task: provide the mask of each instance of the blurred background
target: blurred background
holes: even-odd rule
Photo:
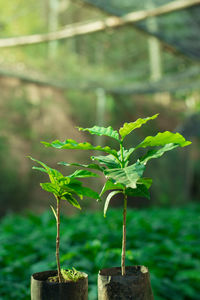
[[[49,141],[70,138],[80,141],[89,141],[107,144],[107,139],[95,140],[90,135],[79,133],[75,126],[90,127],[96,124],[103,126],[112,126],[117,129],[125,122],[133,121],[138,118],[160,113],[159,118],[135,132],[127,141],[127,147],[132,146],[147,135],[155,135],[157,131],[171,130],[180,132],[194,143],[190,147],[168,153],[162,159],[152,162],[147,171],[155,179],[149,204],[170,205],[199,200],[200,165],[199,148],[200,126],[199,72],[200,68],[199,6],[185,1],[182,9],[173,9],[177,1],[164,1],[160,0],[136,1],[91,1],[50,0],[32,1],[15,0],[7,3],[1,2],[0,7],[1,11],[0,28],[1,35],[0,46],[0,108],[0,162],[1,166],[0,181],[0,214],[4,215],[8,211],[20,211],[25,209],[42,210],[47,207],[46,194],[40,190],[39,184],[41,177],[31,170],[31,164],[25,156],[29,155],[41,159],[55,167],[56,162],[60,160],[71,162],[76,160],[85,161],[88,157],[78,151],[55,151],[46,149],[40,144],[41,140]],[[155,12],[158,17],[145,17],[140,21],[127,23],[125,16],[131,12],[133,21],[140,17],[138,11]],[[123,22],[119,25],[108,21],[111,16],[123,16]],[[54,41],[49,42],[48,32],[56,32]],[[168,12],[162,13],[159,7],[164,5]],[[143,205],[141,199],[133,205]],[[98,22],[103,24],[99,29],[96,25]]]
[[[126,0],[122,1],[90,0],[14,0],[0,3],[0,159],[0,215],[7,234],[12,232],[10,224],[15,224],[14,214],[32,211],[33,226],[48,219],[45,214],[39,221],[34,214],[43,212],[48,209],[52,197],[40,189],[39,183],[46,180],[45,176],[31,169],[32,163],[25,156],[30,155],[45,162],[55,168],[59,161],[88,163],[88,153],[65,150],[60,151],[44,147],[39,141],[72,138],[80,142],[87,141],[104,145],[111,141],[105,138],[97,139],[79,131],[74,127],[110,126],[118,130],[124,122],[134,122],[137,118],[151,116],[156,113],[160,114],[158,118],[137,130],[126,140],[126,147],[132,147],[139,142],[147,135],[154,135],[159,131],[169,130],[183,134],[185,138],[192,141],[192,145],[183,149],[176,149],[157,160],[152,160],[147,169],[146,175],[153,178],[153,184],[151,190],[151,201],[139,198],[130,202],[130,206],[139,209],[155,207],[167,210],[162,212],[162,217],[173,210],[183,207],[191,211],[188,217],[179,211],[176,224],[185,220],[189,227],[193,228],[192,219],[199,220],[200,178],[200,37],[200,1],[154,0]],[[157,299],[198,299],[196,282],[193,291],[190,285],[184,295],[176,291],[169,298],[158,289]],[[96,204],[94,200],[89,200],[85,205],[84,209],[100,210],[101,205]],[[12,247],[5,233],[3,253]],[[95,239],[88,248],[93,247],[95,258],[99,245]],[[188,233],[188,240],[192,240],[193,246],[197,242],[194,237],[198,236],[196,227],[195,235]],[[74,208],[66,207],[64,211],[68,215],[74,214]],[[122,200],[114,199],[112,206],[120,206]],[[180,280],[183,284],[189,275],[185,273]],[[154,229],[160,230],[161,222],[155,223]],[[191,278],[197,281],[197,272],[190,274]],[[95,289],[90,295],[91,299],[95,299]],[[16,295],[6,298],[5,293],[2,299],[13,299]],[[30,299],[20,296],[24,292],[19,292],[19,299]],[[119,254],[115,250],[112,258]],[[162,285],[168,286],[169,282],[165,281]],[[98,192],[101,187],[94,185]],[[153,216],[160,215],[152,211]],[[11,280],[8,274],[6,282]],[[8,264],[13,261],[12,255]],[[68,170],[63,169],[67,176]],[[197,260],[192,262],[197,266]],[[71,259],[73,255],[65,258]],[[4,273],[10,274],[11,270]]]

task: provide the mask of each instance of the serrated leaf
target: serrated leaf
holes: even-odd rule
[[[59,189],[57,185],[53,183],[48,182],[46,183],[40,183],[40,185],[42,188],[43,189],[48,192],[50,192],[57,196],[59,196]]]
[[[144,197],[148,199],[150,199],[150,193],[147,187],[143,184],[137,184],[136,188],[134,189],[130,188],[126,189],[126,195],[130,196],[139,197]]]
[[[167,131],[163,132],[159,132],[156,136],[149,136],[144,139],[135,149],[142,148],[158,146],[164,146],[171,143],[176,144],[179,146],[184,147],[191,144],[191,142],[190,141],[186,141],[184,137],[180,134],[178,133],[174,133]]]
[[[124,185],[119,183],[115,183],[112,179],[108,179],[103,187],[101,192],[100,195],[101,197],[106,191],[111,190],[112,190],[115,189],[113,190],[119,189],[123,190],[124,189]]]
[[[78,127],[79,130],[82,131],[88,131],[90,134],[95,135],[102,136],[102,135],[110,137],[115,139],[119,142],[120,142],[119,137],[119,136],[118,132],[111,127],[112,126],[106,127],[94,126],[91,128],[82,128]]]
[[[94,150],[101,151],[117,156],[117,152],[115,149],[111,149],[111,148],[107,146],[105,147],[98,146],[94,146],[87,142],[82,143],[78,143],[75,141],[71,139],[68,139],[64,142],[62,142],[58,140],[51,142],[53,143],[44,142],[40,142],[43,144],[47,147],[53,147],[59,149],[71,149],[88,150]]]
[[[129,134],[134,130],[137,128],[139,128],[144,124],[150,120],[152,120],[156,118],[157,118],[158,114],[153,115],[152,117],[142,118],[137,119],[135,122],[125,123],[124,123],[123,127],[120,128],[119,132],[121,136],[122,141],[128,134]]]
[[[147,152],[144,156],[139,159],[142,163],[146,164],[150,159],[157,158],[161,157],[164,153],[173,149],[174,149],[180,145],[175,144],[171,143],[169,144],[168,144],[161,148],[157,149],[152,149]]]
[[[109,168],[113,169],[114,168],[120,168],[121,166],[117,160],[118,159],[115,159],[112,155],[109,155],[105,156],[92,156],[91,158],[92,160],[96,160],[99,161],[100,164],[104,164],[105,165]]]
[[[116,191],[112,191],[111,194],[110,192],[106,199],[104,206],[104,217],[106,217],[106,213],[111,199],[114,195],[121,193],[123,192],[119,190]]]
[[[95,173],[85,170],[77,170],[72,174],[69,176],[72,178],[79,178],[94,177],[98,177],[99,175]]]
[[[70,194],[67,193],[60,198],[63,200],[65,200],[73,206],[79,209],[81,209],[81,207],[77,200]]]
[[[91,169],[98,170],[102,172],[103,172],[104,168],[98,165],[93,163],[94,164],[90,164],[86,165],[86,164],[73,163],[59,162],[58,164],[66,166],[75,166]]]
[[[127,187],[136,188],[136,182],[137,182],[139,178],[141,178],[145,168],[145,166],[139,162],[136,163],[130,166],[119,169],[106,169],[104,172],[105,176],[109,178],[111,178],[117,182],[115,183],[120,183]]]

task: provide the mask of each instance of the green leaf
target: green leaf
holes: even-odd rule
[[[136,188],[134,189],[130,188],[126,189],[126,195],[130,196],[139,197],[144,197],[148,199],[150,199],[150,193],[147,187],[143,184],[137,184]]]
[[[99,200],[100,200],[100,197],[98,193],[91,189],[87,187],[84,187],[80,185],[79,186],[75,184],[69,184],[70,189],[76,194],[79,196],[84,196]]]
[[[171,143],[166,145],[161,148],[157,149],[152,149],[147,152],[144,156],[139,159],[142,163],[146,164],[150,159],[157,158],[161,157],[164,153],[173,149],[179,146],[176,144]]]
[[[156,136],[149,136],[144,139],[135,149],[142,148],[158,146],[164,146],[171,143],[176,144],[179,146],[183,147],[191,144],[191,142],[190,141],[186,141],[184,137],[180,134],[178,133],[174,133],[167,131],[163,132],[159,132]]]
[[[106,217],[106,213],[111,199],[114,195],[121,193],[123,192],[119,190],[117,191],[113,191],[110,193],[109,194],[106,199],[104,206],[104,217]]]
[[[46,183],[40,183],[40,185],[42,188],[43,189],[48,192],[50,192],[57,196],[59,196],[59,189],[57,185],[53,183],[48,182]]]
[[[141,178],[145,168],[145,166],[139,162],[136,163],[130,166],[119,169],[106,169],[103,173],[107,176],[105,177],[111,178],[117,182],[118,183],[120,183],[127,187],[136,188],[136,182],[137,182],[139,178]]]
[[[143,177],[144,178],[140,178],[137,182],[137,185],[141,184],[146,186],[147,190],[148,189],[151,187],[153,180],[151,178],[147,178]]]
[[[36,162],[42,166],[44,168],[34,167],[32,168],[39,170],[43,172],[46,172],[44,171],[45,169],[48,174],[51,172],[51,168],[49,167],[44,163],[38,160],[33,158],[34,157],[28,156],[28,159],[29,157],[32,161]]]
[[[69,203],[73,206],[79,209],[81,209],[81,207],[77,200],[70,194],[67,193],[60,198],[63,200],[69,201],[67,202]]]
[[[103,187],[101,192],[100,195],[101,197],[106,191],[111,190],[112,190],[115,189],[113,190],[119,189],[124,190],[124,185],[119,183],[115,183],[112,179],[108,179]]]
[[[50,205],[51,208],[54,215],[56,219],[57,222],[57,215],[55,209],[54,210],[53,206]]]
[[[48,171],[46,169],[39,167],[33,166],[32,169],[41,171],[42,172],[47,173],[48,175]]]
[[[73,163],[59,162],[58,164],[66,166],[75,166],[91,169],[98,170],[102,172],[103,172],[104,168],[98,165],[93,163],[94,164],[90,164],[86,165],[86,164]]]
[[[40,161],[29,156],[28,158],[29,158],[34,161],[41,165],[44,168],[33,167],[33,169],[39,170],[43,172],[46,172],[49,176],[51,182],[54,183],[58,182],[58,179],[60,179],[64,177],[58,170],[51,168],[44,163]]]
[[[119,136],[118,132],[111,127],[112,126],[106,127],[95,126],[91,128],[82,128],[78,127],[79,130],[83,131],[87,131],[91,134],[98,135],[98,136],[102,136],[102,135],[110,137],[115,139],[119,142],[120,142],[119,137]]]
[[[131,133],[134,129],[139,128],[144,124],[150,120],[152,120],[156,118],[157,118],[158,114],[156,114],[151,117],[143,118],[144,119],[140,118],[135,121],[136,122],[124,123],[123,127],[120,128],[119,132],[121,136],[122,141],[127,135]]]
[[[95,173],[85,170],[77,170],[72,174],[69,176],[72,178],[79,178],[94,177],[98,177],[99,175]]]
[[[59,149],[71,149],[88,150],[94,150],[101,151],[117,156],[117,152],[115,149],[111,149],[111,148],[107,146],[105,147],[98,146],[94,146],[87,142],[82,143],[78,143],[75,141],[71,139],[68,139],[64,142],[62,142],[58,140],[51,142],[53,143],[44,142],[40,142],[43,144],[47,147],[53,147]]]
[[[100,161],[99,162],[100,164],[104,164],[105,165],[109,168],[113,169],[114,168],[121,168],[121,166],[117,160],[118,159],[115,159],[112,155],[109,155],[105,156],[92,156],[91,159],[94,160]]]

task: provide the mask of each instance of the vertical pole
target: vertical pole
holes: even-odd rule
[[[160,80],[162,77],[163,70],[162,69],[162,56],[161,47],[160,43],[158,39],[154,37],[149,37],[148,39],[149,51],[149,55],[150,73],[150,77],[151,81],[155,82]],[[169,93],[165,92],[166,93],[155,93],[154,97],[155,101],[164,105],[168,105],[170,101],[170,97]],[[158,25],[155,17],[152,17],[147,19],[147,23],[148,27],[151,32],[157,32],[158,28]],[[152,0],[148,0],[147,4],[147,8],[149,9],[153,9],[154,8],[154,4]]]
[[[58,28],[58,22],[59,4],[59,0],[49,0],[49,8],[48,25],[48,30],[49,32],[53,32],[57,30]],[[50,41],[48,44],[48,54],[49,58],[53,58],[56,56],[58,44],[58,41],[54,40],[56,41]]]
[[[154,81],[158,81],[162,76],[162,70],[161,53],[160,42],[154,37],[150,37],[148,38],[149,52],[150,74],[151,80]],[[152,17],[147,20],[148,27],[150,31],[156,32],[158,29],[158,25],[156,20],[155,17]],[[147,8],[149,9],[153,9],[154,8],[154,4],[152,0],[148,0],[147,4]]]
[[[106,94],[104,89],[102,88],[98,88],[96,91],[97,100],[96,103],[96,124],[99,126],[104,126],[105,124],[105,117],[106,99]],[[98,145],[103,146],[104,144],[104,137],[102,136],[95,136],[95,145]]]

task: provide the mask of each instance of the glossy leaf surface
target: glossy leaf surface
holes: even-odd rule
[[[147,152],[144,156],[140,158],[140,161],[145,164],[151,159],[158,158],[162,156],[165,152],[172,150],[178,147],[179,145],[171,143],[166,145],[161,148],[157,149],[152,149]]]
[[[129,134],[134,130],[137,128],[139,128],[144,124],[150,120],[156,119],[155,118],[159,115],[157,114],[153,115],[152,117],[142,118],[137,119],[135,122],[125,123],[124,123],[123,127],[120,128],[119,132],[121,136],[122,141],[128,134]]]
[[[65,200],[73,206],[79,209],[81,209],[81,207],[77,200],[70,194],[65,194],[60,198],[63,200]]]
[[[108,156],[92,156],[91,158],[92,160],[96,160],[100,162],[99,163],[104,165],[108,167],[110,169],[116,168],[120,168],[121,166],[119,162],[111,155],[106,155]]]
[[[118,142],[119,140],[119,136],[118,132],[111,127],[112,126],[106,127],[94,126],[91,128],[77,128],[82,131],[87,131],[91,134],[98,135],[98,136],[102,136],[102,135],[110,137],[116,139]]]
[[[115,183],[112,179],[108,179],[104,185],[100,194],[100,196],[103,195],[106,191],[110,190],[114,190],[119,189],[124,190],[125,186],[124,185],[119,183]]]
[[[180,134],[178,133],[174,133],[167,131],[163,132],[159,132],[156,136],[149,136],[144,139],[135,149],[142,148],[158,146],[164,146],[171,143],[176,144],[179,146],[184,147],[191,144],[191,142],[190,141],[186,141],[184,137]]]
[[[40,142],[43,144],[47,147],[51,147],[59,149],[66,149],[89,150],[93,150],[102,151],[107,153],[112,154],[115,156],[117,156],[117,151],[107,146],[105,147],[98,146],[94,146],[87,142],[81,143],[76,142],[76,141],[71,139],[67,139],[65,142],[62,142],[58,140],[56,140],[51,143],[45,142]]]
[[[81,178],[94,177],[98,177],[99,175],[95,173],[91,172],[87,170],[76,170],[76,171],[68,177],[73,178]]]
[[[73,163],[59,162],[58,164],[66,166],[76,166],[85,168],[90,169],[98,170],[102,172],[104,169],[103,167],[99,166],[99,165],[94,163],[92,164],[85,164]]]
[[[126,186],[127,187],[136,188],[136,183],[140,177],[142,177],[145,167],[144,165],[138,162],[128,167],[127,167],[119,169],[108,169],[104,171],[105,176],[114,180],[118,183],[120,183]]]

